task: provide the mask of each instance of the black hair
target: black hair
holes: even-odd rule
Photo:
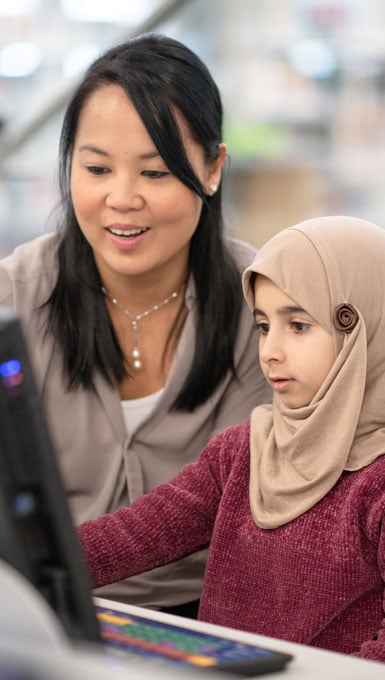
[[[189,255],[189,270],[195,281],[197,297],[197,322],[191,366],[185,382],[173,405],[174,410],[192,411],[207,400],[229,371],[234,372],[234,347],[242,303],[241,276],[223,237],[221,185],[214,196],[207,196],[187,157],[174,112],[179,112],[187,123],[194,140],[203,148],[207,161],[213,161],[220,156],[219,145],[222,139],[222,105],[218,88],[204,63],[188,48],[176,40],[150,32],[110,49],[91,64],[67,107],[60,139],[59,181],[60,185],[63,233],[58,252],[59,269],[56,283],[48,300],[48,331],[53,332],[63,351],[63,370],[68,379],[68,388],[92,388],[97,370],[112,385],[128,374],[124,357],[116,337],[101,288],[102,283],[91,248],[78,225],[70,194],[70,174],[74,140],[81,111],[91,94],[105,85],[115,84],[121,87],[133,103],[141,119],[169,170],[202,199],[203,204],[199,221],[191,241]]]

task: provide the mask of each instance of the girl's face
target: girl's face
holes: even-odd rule
[[[269,279],[257,274],[255,286],[255,306],[254,315],[259,334],[259,351],[261,367],[268,383],[280,398],[286,407],[297,408],[308,405],[320,387],[334,362],[335,356],[332,337],[303,309],[299,306]]]
[[[189,245],[198,223],[202,206],[201,199],[168,170],[132,103],[120,86],[107,85],[94,92],[87,101],[80,115],[74,143],[70,182],[73,205],[80,228],[93,250],[97,265],[106,286],[117,277],[154,275],[154,282],[167,270],[169,276],[174,270],[176,279],[187,272]],[[220,146],[221,155],[215,162],[207,163],[201,146],[192,139],[181,117],[177,117],[180,125],[187,155],[193,168],[208,194],[210,184],[219,184],[226,149],[224,145]]]

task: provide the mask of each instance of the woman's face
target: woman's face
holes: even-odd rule
[[[155,281],[166,272],[175,271],[175,277],[186,274],[190,241],[198,224],[202,205],[201,199],[168,170],[131,101],[120,86],[107,85],[94,92],[87,101],[80,115],[73,150],[70,182],[73,205],[80,228],[93,250],[96,262],[105,284],[121,276],[153,276]],[[226,152],[224,145],[221,146],[221,157],[212,163],[207,163],[201,146],[192,140],[183,119],[178,117],[183,140],[190,163],[208,194],[210,184],[219,184],[221,168]]]

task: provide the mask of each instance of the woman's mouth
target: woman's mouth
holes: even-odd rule
[[[141,248],[147,241],[147,234],[151,231],[149,227],[139,227],[135,226],[129,227],[117,225],[110,225],[106,228],[107,238],[108,240],[114,248],[120,251],[130,252],[134,252]]]
[[[140,235],[148,231],[149,227],[141,227],[129,229],[125,229],[114,227],[107,227],[107,231],[113,235],[118,237],[129,238],[135,237]]]

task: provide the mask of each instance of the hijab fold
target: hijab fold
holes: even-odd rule
[[[252,272],[266,276],[310,314],[333,338],[336,355],[334,364],[309,405],[295,409],[286,407],[276,393],[272,405],[256,407],[251,414],[250,443],[250,503],[255,523],[267,529],[283,525],[304,513],[324,497],[337,481],[344,470],[355,471],[369,464],[385,452],[385,231],[366,221],[348,217],[326,217],[308,220],[280,232],[263,246],[243,276],[243,290],[250,308],[254,309],[254,291],[250,283]],[[346,333],[335,320],[335,309],[346,304],[356,317]]]

